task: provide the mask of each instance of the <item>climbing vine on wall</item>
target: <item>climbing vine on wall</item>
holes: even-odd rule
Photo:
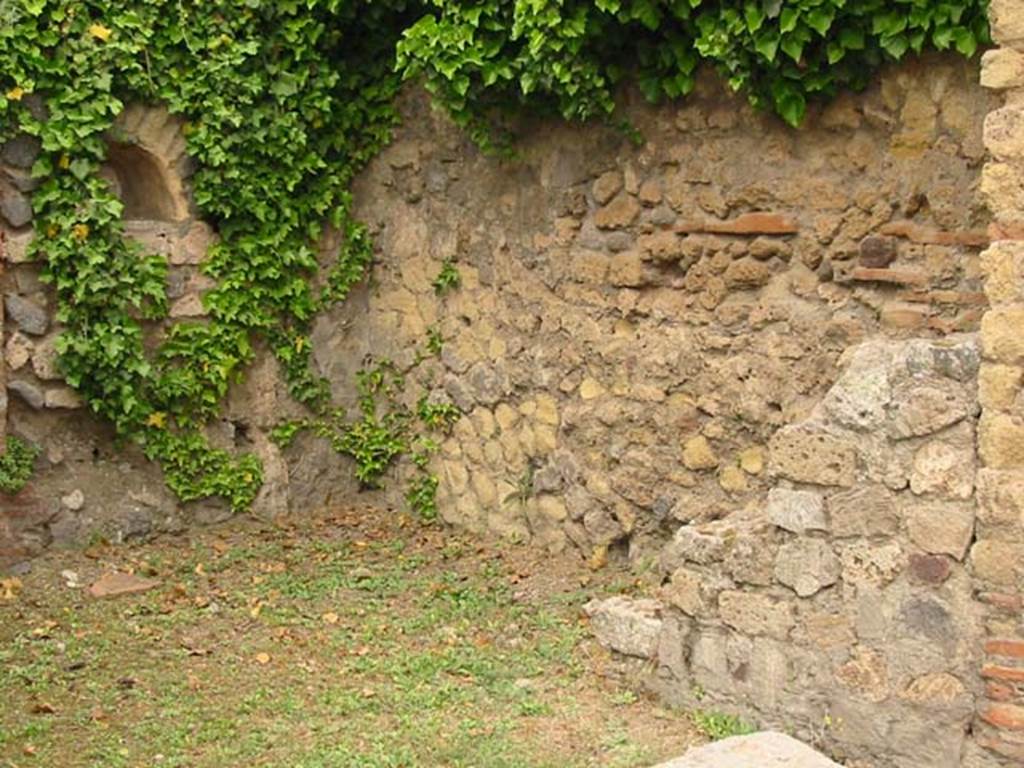
[[[22,132],[39,138],[43,150],[34,168],[35,250],[57,295],[62,372],[91,408],[163,466],[170,487],[184,500],[220,495],[237,508],[248,506],[262,484],[258,460],[213,448],[201,431],[253,356],[254,338],[265,339],[282,364],[293,396],[310,407],[319,423],[332,416],[326,384],[310,368],[309,326],[318,312],[343,299],[364,276],[373,255],[369,234],[351,215],[351,178],[387,143],[395,118],[393,102],[403,77],[422,77],[441,105],[484,146],[501,136],[502,116],[528,106],[574,119],[614,116],[614,89],[631,76],[651,99],[680,97],[692,89],[696,68],[705,61],[758,105],[775,110],[793,125],[801,122],[808,100],[865,84],[878,65],[927,48],[953,48],[968,56],[987,40],[984,0],[747,0],[741,3],[694,0],[251,0],[0,0],[0,141]],[[196,206],[221,234],[203,267],[218,285],[204,297],[208,321],[175,323],[156,349],[146,349],[143,324],[166,317],[167,264],[123,239],[122,206],[97,172],[106,155],[105,134],[128,100],[161,102],[186,119],[188,150],[199,168],[191,182]],[[336,261],[319,279],[315,245],[327,221],[345,235]],[[332,433],[354,457],[372,446],[359,441],[366,411]],[[436,484],[426,474],[409,498],[428,507]],[[420,467],[430,451],[402,443]],[[438,293],[457,284],[454,273],[439,279]]]

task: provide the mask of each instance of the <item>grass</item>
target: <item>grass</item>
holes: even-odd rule
[[[282,527],[243,523],[181,539],[164,539],[132,550],[95,545],[84,553],[55,553],[37,562],[13,598],[0,602],[0,766],[69,768],[275,766],[284,768],[437,766],[500,768],[592,766],[641,767],[678,754],[699,737],[686,716],[662,711],[602,674],[608,658],[588,640],[578,609],[600,585],[573,565],[554,569],[549,558],[531,559],[527,549],[491,548],[372,510],[344,511]],[[162,586],[146,594],[97,602],[65,584],[60,571],[75,570],[85,584],[114,566],[158,578]]]

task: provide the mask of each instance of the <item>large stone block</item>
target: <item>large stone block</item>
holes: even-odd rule
[[[986,363],[980,367],[978,382],[978,396],[980,404],[984,409],[1006,411],[1011,409],[1021,391],[1021,385],[1024,380],[1024,367],[991,363]]]
[[[725,591],[719,595],[719,611],[722,621],[729,626],[745,634],[758,636],[762,635],[782,640],[787,637],[795,622],[791,604],[776,600],[766,595],[751,592]]]
[[[1024,530],[1024,471],[1003,471],[985,468],[979,471],[977,477],[977,515],[981,523],[994,526],[1019,526]]]
[[[840,578],[840,561],[830,546],[823,540],[802,538],[781,546],[776,559],[775,577],[781,583],[792,589],[801,597],[808,597],[833,584]]]
[[[894,534],[899,526],[899,521],[894,494],[887,489],[880,486],[860,486],[850,490],[836,493],[828,497],[827,502],[832,533],[838,537],[857,537],[888,536]]]
[[[1024,300],[1024,242],[1003,240],[995,242],[981,254],[980,264],[985,276],[985,292],[991,304],[1002,304]]]
[[[916,494],[938,495],[951,498],[968,499],[973,492],[976,466],[974,430],[972,424],[966,422],[928,441],[915,452],[910,478],[910,488]]]
[[[984,464],[995,469],[1024,469],[1024,423],[1008,415],[999,413],[985,413],[980,420],[979,429],[979,451]]]
[[[656,768],[842,768],[838,764],[787,735],[771,732],[765,732],[751,735],[732,737],[692,750],[682,757],[656,766]]]
[[[993,361],[1014,364],[1024,360],[1024,335],[1021,331],[1024,327],[1024,305],[1011,305],[990,309],[983,318],[981,325],[981,339],[985,356]]]
[[[824,531],[828,529],[823,500],[820,494],[808,491],[801,491],[778,488],[769,491],[766,509],[769,520],[778,527],[800,535],[808,531]]]
[[[975,514],[973,503],[940,502],[914,503],[905,513],[909,535],[912,541],[924,551],[933,554],[946,554],[963,561],[973,535]]]
[[[982,86],[993,89],[1006,89],[1024,86],[1024,54],[1010,48],[1003,48],[987,51],[982,55],[980,79]]]
[[[850,438],[829,433],[819,426],[803,424],[784,427],[776,432],[769,444],[771,469],[775,474],[795,481],[827,486],[852,487],[856,478],[857,456],[856,445]]]
[[[636,599],[620,596],[603,600],[593,600],[583,608],[591,620],[591,625],[598,640],[602,645],[622,654],[644,658],[654,658],[658,649],[659,636],[662,630],[661,603],[650,599]]]
[[[989,7],[989,18],[993,40],[1002,45],[1017,48],[1024,48],[1024,0],[991,0]]]
[[[970,561],[976,578],[1004,587],[1013,587],[1017,585],[1019,570],[1021,566],[1021,555],[1022,545],[1016,542],[993,539],[986,539],[975,542],[971,549]]]
[[[1024,158],[1024,108],[1018,105],[1009,105],[989,113],[985,119],[983,132],[985,144],[992,156],[999,160],[1011,162],[1016,162]]]
[[[982,171],[979,190],[988,207],[998,220],[1017,221],[1020,217],[1020,213],[1024,208],[1024,173],[1019,165],[993,161],[986,163]]]

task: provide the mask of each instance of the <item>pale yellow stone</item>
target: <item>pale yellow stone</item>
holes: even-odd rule
[[[707,439],[701,434],[686,441],[683,446],[683,463],[688,469],[695,470],[713,469],[718,465],[719,461]]]
[[[1024,48],[1024,3],[1020,0],[990,0],[989,7],[989,18],[993,41],[1002,44],[1010,44],[1017,48]]]
[[[520,428],[518,435],[518,442],[524,453],[528,456],[533,457],[537,455],[537,451],[536,438],[534,432],[528,424],[523,424]]]
[[[468,487],[469,481],[469,475],[464,463],[457,461],[446,461],[443,466],[443,476],[447,482],[446,483],[453,496],[458,496],[465,493]]]
[[[742,470],[752,475],[758,475],[763,472],[765,464],[766,456],[764,448],[760,446],[751,446],[740,453],[739,458],[739,464]]]
[[[547,394],[539,394],[536,399],[537,409],[536,407],[535,419],[541,423],[557,427],[560,422],[558,411],[557,401],[551,396]]]
[[[1017,572],[1020,562],[1020,545],[1012,542],[987,539],[975,543],[971,550],[970,560],[975,577],[993,583],[1008,586],[1016,586],[1017,580]]]
[[[504,339],[497,336],[493,336],[488,343],[488,355],[493,360],[498,360],[506,357],[508,349],[507,344]]]
[[[496,424],[494,416],[489,409],[482,407],[477,407],[472,412],[471,417],[477,432],[480,437],[486,439],[491,437],[495,434],[496,428]]]
[[[506,403],[500,403],[495,409],[494,413],[496,422],[502,431],[508,431],[519,419],[519,414]]]
[[[493,468],[498,468],[504,464],[504,452],[501,443],[496,440],[490,440],[485,444],[483,449],[484,457],[488,464]]]
[[[1007,48],[988,50],[983,54],[981,62],[981,84],[985,87],[992,89],[1004,89],[1024,86],[1024,53]]]
[[[555,496],[545,495],[537,500],[537,509],[540,514],[551,521],[560,522],[569,517],[565,503],[559,498]]]
[[[720,486],[726,491],[732,493],[740,493],[748,490],[748,483],[747,476],[738,466],[730,465],[723,468],[720,472],[718,478]]]
[[[987,312],[982,319],[981,328],[981,341],[986,358],[1002,363],[1015,363],[1024,358],[1024,306],[1016,305],[1005,307],[997,307]]]
[[[482,507],[493,507],[497,502],[497,490],[495,485],[488,473],[481,471],[473,473],[471,482],[473,490],[479,502]]]
[[[978,436],[980,457],[988,467],[996,469],[1011,469],[1024,468],[1024,423],[1006,414],[985,412],[980,420]]]
[[[519,413],[526,417],[530,417],[533,416],[537,408],[536,400],[526,400],[519,405]]]
[[[983,363],[980,368],[978,381],[979,391],[979,400],[983,408],[987,409],[1008,411],[1012,407],[1021,388],[1022,376],[1023,371],[1021,367],[989,363]]]
[[[590,400],[595,399],[601,396],[605,393],[604,387],[597,381],[590,377],[586,377],[581,383],[579,389],[579,394],[582,400]]]
[[[556,450],[557,446],[557,433],[555,428],[548,425],[538,425],[534,431],[534,445],[537,455],[548,455]]]
[[[998,241],[982,253],[980,259],[980,266],[985,275],[985,292],[991,304],[1000,304],[1024,300],[1024,244],[1016,241]]]

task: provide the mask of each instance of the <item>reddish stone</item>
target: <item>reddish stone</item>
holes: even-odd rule
[[[1024,731],[1024,707],[1011,704],[1000,703],[987,706],[981,713],[982,719],[989,724],[1001,729],[1013,731]]]
[[[981,673],[983,677],[1011,682],[1024,682],[1024,669],[997,665],[987,664],[982,669]]]
[[[947,579],[951,571],[951,566],[949,560],[943,556],[920,554],[911,554],[909,561],[910,573],[917,580],[927,584],[940,584]]]
[[[1006,684],[989,680],[986,684],[985,695],[990,700],[1000,702],[1007,702],[1016,699],[1017,692],[1014,687]]]
[[[935,229],[918,225],[909,221],[889,222],[880,229],[881,233],[886,235],[904,238],[916,243],[940,245],[957,245],[977,247],[986,247],[990,241],[989,232],[981,230],[949,231]]]
[[[123,595],[136,594],[148,591],[160,585],[159,580],[143,578],[132,574],[120,572],[109,572],[104,574],[88,588],[88,594],[92,597],[97,599],[117,597]]]
[[[979,600],[998,609],[1008,612],[1013,613],[1019,612],[1024,606],[1021,596],[1017,594],[1010,594],[990,592],[984,592],[979,594]]]
[[[995,222],[989,225],[988,234],[992,242],[1003,240],[1024,240],[1024,222]]]
[[[726,221],[716,221],[690,222],[679,225],[676,231],[687,233],[702,232],[720,234],[747,235],[787,235],[799,233],[798,225],[782,214],[756,212],[743,214],[734,219]]]
[[[857,267],[852,270],[851,276],[853,280],[865,282],[879,282],[908,285],[925,285],[930,281],[926,274],[917,271],[898,269],[876,269],[864,267]]]
[[[1011,658],[1020,658],[1024,659],[1024,640],[1008,639],[987,640],[984,647],[986,654]]]
[[[859,262],[861,266],[869,268],[881,268],[888,267],[897,257],[897,246],[895,240],[889,237],[869,236],[861,240]]]

